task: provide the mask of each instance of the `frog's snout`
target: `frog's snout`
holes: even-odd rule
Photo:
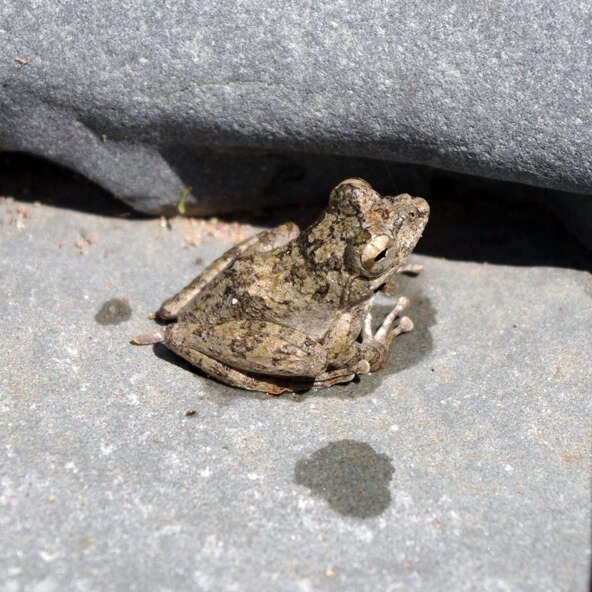
[[[413,197],[412,202],[417,211],[420,218],[424,218],[427,223],[427,218],[429,217],[430,209],[428,202],[424,199],[420,197]]]
[[[372,190],[371,185],[366,181],[364,179],[352,177],[353,178],[348,178],[340,182],[332,191],[338,191],[342,189],[348,187],[353,189],[366,190]]]

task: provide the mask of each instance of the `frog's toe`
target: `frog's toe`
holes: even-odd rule
[[[373,340],[374,337],[372,331],[372,315],[371,310],[373,301],[373,297],[366,302],[364,309],[364,319],[362,327],[362,338],[363,342],[367,342]]]
[[[380,343],[386,343],[387,338],[394,336],[393,332],[398,330],[401,325],[402,319],[397,328],[393,331],[391,330],[396,319],[400,314],[404,310],[409,306],[410,302],[408,298],[402,295],[397,301],[396,305],[386,317],[374,336],[374,340]],[[411,329],[413,325],[408,317],[402,317],[408,320],[404,323],[407,327],[411,322]],[[398,334],[405,331],[399,331]]]
[[[397,273],[403,273],[412,275],[416,276],[423,272],[424,268],[423,264],[403,264],[398,267]]]
[[[405,316],[400,319],[398,326],[393,329],[390,334],[392,339],[393,338],[401,334],[409,332],[413,330],[414,324],[412,320],[409,317]]]
[[[356,374],[366,374],[370,372],[371,368],[371,366],[367,359],[363,359],[358,362],[358,364],[356,368]]]
[[[412,320],[406,316],[401,317],[396,327],[392,328],[394,322],[398,315],[410,302],[404,297],[399,299],[396,306],[387,317],[375,335],[370,339],[363,338],[362,344],[363,352],[363,358],[355,368],[355,374],[363,374],[383,368],[386,362],[392,341],[397,336],[412,330],[414,326]]]

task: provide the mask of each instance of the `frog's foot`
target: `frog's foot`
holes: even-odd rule
[[[398,299],[396,305],[385,318],[377,331],[373,335],[372,328],[372,315],[371,310],[372,302],[370,301],[366,304],[365,311],[365,316],[362,329],[362,345],[367,347],[369,352],[374,350],[373,355],[368,355],[368,370],[363,373],[362,362],[357,372],[361,374],[379,369],[384,366],[389,349],[393,339],[399,335],[411,331],[414,326],[412,320],[406,316],[400,317],[400,313],[404,311],[409,306],[410,302],[408,298],[403,296]],[[400,318],[398,323],[394,328],[393,326],[397,318]]]
[[[358,365],[362,370],[361,372],[359,367],[355,373],[350,368],[342,368],[328,371],[323,373],[316,377],[312,385],[315,388],[325,388],[336,384],[349,382],[355,378],[356,374],[364,374],[368,372],[370,366],[364,373],[365,367],[368,363],[366,360],[362,360]]]

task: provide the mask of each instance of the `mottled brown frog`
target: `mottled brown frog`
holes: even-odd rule
[[[175,321],[162,331],[136,337],[134,342],[143,344],[163,341],[167,347],[211,376],[233,386],[276,394],[350,381],[357,375],[377,370],[384,367],[392,340],[398,335],[414,328],[411,319],[400,315],[410,302],[402,296],[376,332],[372,332],[371,304],[374,295],[396,272],[420,273],[421,266],[403,264],[421,236],[429,217],[429,206],[424,199],[404,194],[393,197],[379,195],[365,180],[352,178],[339,183],[331,193],[328,206],[316,222],[302,232],[292,222],[264,231],[229,250],[179,293],[163,303],[157,314],[161,319]]]

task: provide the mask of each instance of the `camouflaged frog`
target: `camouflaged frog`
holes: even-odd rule
[[[429,206],[425,200],[404,193],[395,197],[379,195],[364,179],[351,178],[342,182],[333,189],[326,209],[310,227],[301,232],[295,224],[287,223],[253,236],[226,252],[185,288],[162,304],[157,316],[173,322],[162,331],[136,337],[134,342],[142,344],[160,342],[214,378],[233,386],[276,394],[350,381],[357,375],[374,371],[384,367],[393,338],[414,328],[407,316],[399,317],[410,301],[401,296],[376,333],[371,332],[371,307],[374,294],[397,272],[420,273],[421,266],[403,264],[421,236],[429,217]]]

